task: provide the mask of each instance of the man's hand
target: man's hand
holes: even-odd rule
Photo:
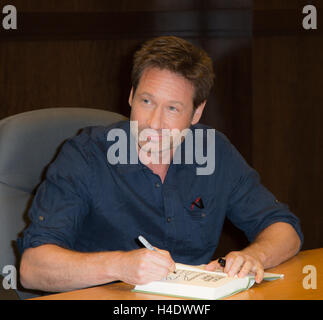
[[[120,267],[118,271],[119,275],[118,279],[127,283],[135,285],[140,284],[144,284],[148,283],[152,281],[160,280],[166,277],[169,272],[173,272],[175,269],[175,263],[171,257],[168,251],[162,250],[156,248],[156,251],[149,250],[145,248],[143,249],[134,250],[127,252],[123,252],[120,254],[118,266]]]
[[[272,224],[259,233],[253,243],[241,251],[233,251],[226,255],[226,265],[224,271],[217,261],[210,262],[205,268],[207,270],[212,270],[219,269],[229,274],[229,276],[233,276],[237,274],[240,277],[246,276],[250,272],[256,274],[255,282],[260,283],[263,279],[264,273],[264,269],[272,268],[292,257],[298,252],[300,248],[301,240],[294,228],[290,224],[283,222],[277,222]]]
[[[256,283],[260,283],[263,279],[264,273],[264,268],[260,260],[257,255],[249,252],[241,251],[233,251],[225,256],[226,263],[225,268],[221,267],[217,260],[210,262],[204,269],[211,271],[217,270],[221,270],[226,273],[231,277],[238,275],[239,278],[245,277],[249,273],[253,273],[256,275],[255,279]]]

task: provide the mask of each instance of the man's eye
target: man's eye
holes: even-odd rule
[[[149,104],[150,102],[150,100],[148,99],[143,99],[143,101],[145,104]]]
[[[175,112],[179,110],[177,108],[173,106],[170,106],[168,107],[170,111]]]

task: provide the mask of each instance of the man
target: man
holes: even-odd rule
[[[22,256],[20,271],[21,281],[24,287],[46,291],[66,291],[121,280],[131,284],[141,284],[161,279],[175,269],[175,262],[191,264],[207,264],[206,269],[213,270],[220,267],[216,261],[210,261],[217,246],[225,216],[246,233],[251,243],[245,250],[227,253],[225,271],[231,276],[236,274],[240,277],[254,271],[258,283],[262,281],[264,269],[277,265],[296,254],[301,249],[302,237],[298,219],[266,189],[261,185],[257,174],[245,161],[224,135],[214,129],[198,124],[204,109],[213,81],[212,62],[205,52],[182,39],[174,37],[160,37],[147,42],[135,55],[132,76],[132,87],[129,98],[133,127],[126,121],[107,127],[88,128],[80,135],[66,142],[57,158],[48,170],[46,179],[39,188],[29,213],[32,223],[18,242]],[[187,144],[190,133],[182,134],[188,127],[192,135],[193,155],[204,149],[211,155],[211,173],[197,174],[200,165],[197,160],[185,161],[184,156],[191,144]],[[114,161],[122,152],[110,153],[116,142],[110,137],[121,131],[127,134],[126,161]],[[156,252],[139,246],[136,240],[139,235],[143,235],[157,248]],[[203,132],[204,140],[198,144],[197,132]],[[137,163],[131,153],[133,143],[136,147]],[[173,161],[180,151],[179,162]]]

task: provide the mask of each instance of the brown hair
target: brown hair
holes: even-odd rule
[[[182,76],[186,79],[191,82],[195,90],[193,100],[194,108],[197,108],[202,102],[206,100],[213,85],[214,79],[213,65],[211,59],[204,50],[195,46],[186,40],[172,36],[162,36],[148,41],[135,53],[133,67],[131,77],[134,94],[139,83],[141,77],[145,69],[152,68],[166,69]]]

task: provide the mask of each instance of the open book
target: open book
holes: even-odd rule
[[[255,278],[253,275],[249,275],[243,278],[233,277],[228,277],[227,273],[207,271],[200,266],[192,266],[176,263],[176,273],[169,273],[165,280],[154,281],[144,285],[136,285],[133,291],[157,294],[198,299],[220,299],[237,293],[241,291],[249,289],[255,282]],[[264,273],[264,280],[274,280],[283,278],[283,274]]]

